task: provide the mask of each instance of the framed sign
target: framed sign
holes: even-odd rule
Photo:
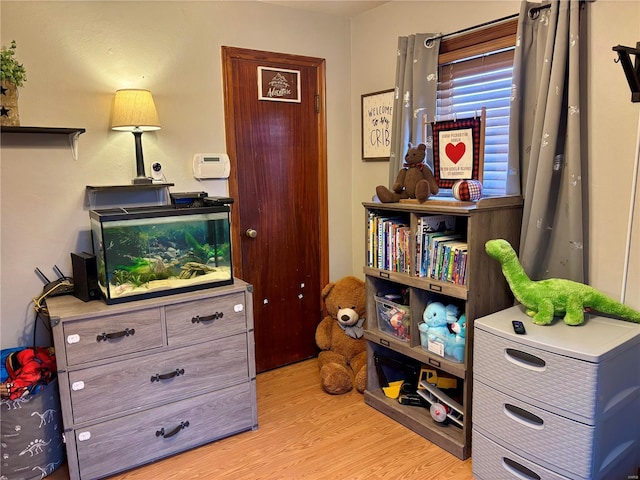
[[[434,175],[440,188],[451,188],[457,180],[472,179],[482,182],[483,178],[484,141],[483,118],[475,117],[467,119],[462,119],[432,123],[433,137]]]
[[[362,95],[362,156],[363,160],[389,160],[391,149],[391,132],[393,116],[394,89],[382,91]]]
[[[257,71],[258,75],[258,100],[285,102],[301,103],[300,82],[300,71],[277,68],[259,66]]]

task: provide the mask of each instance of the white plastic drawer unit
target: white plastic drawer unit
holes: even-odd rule
[[[545,326],[534,325],[518,306],[475,321],[475,340],[480,343],[474,352],[474,374],[506,389],[513,395],[536,400],[578,421],[589,423],[612,407],[612,402],[620,402],[619,394],[632,395],[640,389],[640,363],[637,356],[640,343],[640,325],[628,322],[600,317],[591,317],[581,326],[568,326],[561,321]],[[526,328],[526,335],[515,335],[511,323],[513,319],[522,321]]]
[[[535,325],[519,305],[476,320],[474,327],[474,379],[473,402],[474,413],[473,434],[480,439],[481,447],[493,452],[504,449],[515,458],[504,463],[506,456],[496,457],[488,470],[482,466],[487,459],[474,464],[474,474],[479,478],[490,478],[499,468],[518,473],[517,465],[524,465],[520,475],[526,478],[526,464],[531,463],[544,474],[539,478],[607,479],[636,474],[640,461],[640,416],[628,412],[640,412],[640,325],[621,320],[589,315],[582,326],[568,326],[560,318],[545,326]],[[515,334],[511,320],[523,321],[526,331],[524,335]],[[478,453],[477,444],[474,448],[474,458]]]
[[[528,460],[520,455],[514,453],[491,440],[474,429],[472,434],[473,452],[473,462],[474,480],[568,480],[569,477],[563,476]]]
[[[474,384],[474,426],[478,431],[505,444],[510,445],[513,452],[529,456],[540,464],[548,463],[555,466],[558,471],[565,470],[577,473],[580,478],[589,478],[591,460],[594,456],[594,444],[596,440],[593,426],[572,420],[526,403],[488,386],[477,380]],[[616,435],[620,428],[624,429],[624,419],[620,419],[615,425],[611,425],[610,440],[616,440]]]

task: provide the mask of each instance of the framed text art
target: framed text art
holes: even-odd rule
[[[434,176],[440,188],[451,188],[457,180],[472,179],[482,182],[483,178],[484,142],[484,123],[481,117],[438,122],[432,122],[433,138]]]
[[[383,160],[389,160],[391,149],[391,138],[393,114],[394,94],[394,89],[381,91],[362,95],[362,157],[364,161]]]
[[[300,80],[300,71],[285,69],[259,66],[257,71],[258,75],[258,100],[285,102],[301,103]]]

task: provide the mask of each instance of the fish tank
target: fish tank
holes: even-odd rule
[[[96,260],[99,287],[107,304],[112,304],[232,284],[233,276],[230,235],[230,210],[227,205],[181,208],[166,206],[119,208],[90,210],[90,217],[93,249]]]

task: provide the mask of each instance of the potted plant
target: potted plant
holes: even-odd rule
[[[15,51],[17,46],[15,40],[12,40],[9,48],[3,47],[0,53],[0,125],[13,126],[19,125],[18,98],[18,93],[17,88],[22,86],[26,80],[26,71],[23,65],[16,60],[15,55]]]

